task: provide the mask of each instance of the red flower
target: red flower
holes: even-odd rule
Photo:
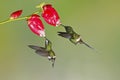
[[[45,33],[44,26],[41,20],[40,21],[40,16],[36,14],[31,15],[27,20],[28,24],[28,25],[31,31],[35,34],[41,37],[45,37]]]
[[[22,13],[22,10],[18,10],[16,11],[12,13],[11,12],[10,19],[15,19],[19,17]]]
[[[42,6],[41,6],[43,11],[42,14],[42,16],[47,23],[54,26],[59,26],[61,24],[59,16],[57,12],[52,6],[51,4],[47,4]]]

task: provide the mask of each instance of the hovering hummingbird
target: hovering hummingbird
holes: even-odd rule
[[[65,38],[69,39],[72,43],[76,45],[76,44],[81,43],[79,44],[83,44],[92,49],[95,49],[83,41],[80,35],[75,32],[71,26],[66,26],[62,24],[60,25],[63,26],[65,28],[66,32],[58,32],[58,35]]]
[[[40,55],[40,56],[47,57],[49,61],[53,62],[52,63],[52,67],[54,67],[54,65],[56,57],[54,51],[52,49],[52,45],[51,41],[46,38],[45,39],[45,47],[41,47],[33,45],[28,45],[28,46],[36,51],[34,52]]]

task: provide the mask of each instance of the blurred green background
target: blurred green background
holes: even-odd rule
[[[42,2],[45,2],[53,4],[53,5],[57,10],[61,18],[61,22],[66,25],[71,25],[77,33],[81,34],[84,40],[99,51],[99,54],[83,45],[76,45],[76,46],[69,42],[67,39],[57,36],[57,31],[63,31],[65,30],[61,27],[53,27],[47,24],[46,24],[44,20],[43,22],[46,28],[46,34],[49,39],[53,42],[53,48],[57,56],[56,62],[54,68],[51,67],[51,63],[47,59],[36,54],[35,54],[33,50],[27,47],[27,45],[32,44],[42,46],[44,46],[44,39],[37,36],[32,33],[29,29],[27,25],[26,21],[23,20],[0,25],[0,80],[120,80],[120,0],[9,0],[11,1],[5,0],[1,0],[0,3],[0,21],[2,21],[8,18],[10,13],[17,10],[22,9],[23,9],[23,16],[28,15],[37,10],[35,6]]]

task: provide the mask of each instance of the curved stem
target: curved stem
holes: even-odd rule
[[[27,19],[29,17],[27,16],[23,17],[14,19],[8,19],[4,21],[0,22],[0,24],[4,24],[10,22],[21,20]],[[32,14],[37,14],[41,12],[39,11],[37,11]]]
[[[4,24],[12,21],[9,19],[1,22],[0,23],[0,24]]]
[[[37,14],[41,11],[37,11],[32,14]]]
[[[4,24],[9,22],[21,20],[29,18],[27,17],[22,17],[20,18],[14,19],[10,19],[0,22],[0,24]]]

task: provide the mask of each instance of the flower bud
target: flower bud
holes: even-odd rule
[[[27,20],[28,24],[29,27],[32,32],[37,35],[41,37],[45,37],[45,33],[44,26],[41,20],[40,21],[40,16],[36,14],[32,14]]]
[[[51,4],[46,4],[41,6],[42,10],[42,14],[41,14],[45,21],[49,24],[53,26],[59,26],[61,24],[59,15],[58,15],[57,11],[53,8]]]
[[[16,11],[12,13],[11,12],[10,19],[15,19],[19,17],[22,13],[22,10],[18,10]]]

